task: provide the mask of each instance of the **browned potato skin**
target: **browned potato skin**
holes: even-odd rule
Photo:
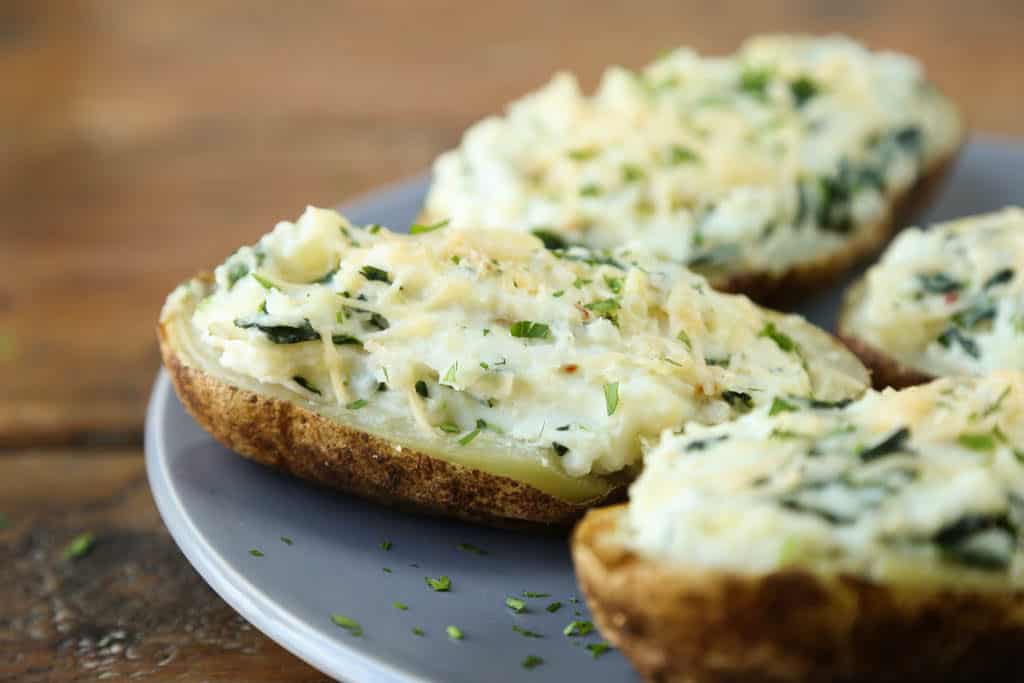
[[[937,194],[955,163],[961,145],[956,145],[948,155],[936,161],[908,191],[895,198],[887,220],[875,224],[845,245],[841,251],[825,255],[814,261],[798,264],[783,272],[758,271],[724,274],[700,271],[715,289],[723,292],[743,294],[762,305],[786,309],[800,304],[809,297],[834,284],[846,272],[880,252],[896,232],[910,222]],[[433,216],[423,212],[418,219],[419,223],[430,224],[446,217]]]
[[[858,337],[849,324],[851,313],[864,296],[864,281],[860,280],[849,288],[845,295],[843,307],[838,322],[837,337],[870,369],[873,388],[880,390],[889,387],[900,389],[928,382],[936,378],[933,376],[905,365]]]
[[[948,683],[1023,680],[1024,660],[1019,654],[1024,638],[1024,592],[941,591],[911,586],[891,587],[844,574],[828,580],[804,571],[788,570],[757,577],[675,566],[639,556],[617,544],[612,532],[626,507],[621,505],[590,511],[572,535],[572,553],[579,582],[601,633],[631,661],[646,681],[661,683],[789,683],[832,682],[855,683]]]
[[[411,511],[507,528],[544,528],[565,532],[590,506],[624,499],[625,484],[618,485],[600,499],[575,503],[557,498],[520,481],[451,463],[405,447],[400,452],[388,441],[345,426],[296,404],[236,388],[180,361],[162,325],[158,329],[162,357],[179,398],[192,417],[219,442],[238,453],[257,462],[322,485]]]

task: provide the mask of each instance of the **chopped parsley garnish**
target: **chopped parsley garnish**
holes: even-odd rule
[[[790,83],[790,91],[798,108],[801,107],[809,100],[818,94],[820,89],[816,82],[808,76],[801,76]]]
[[[510,332],[511,336],[519,338],[527,338],[544,339],[549,337],[550,333],[550,329],[547,324],[523,320],[513,323],[510,328]]]
[[[414,627],[411,631],[414,635],[419,636],[424,636],[425,634],[424,630],[420,627]]]
[[[875,445],[860,451],[859,456],[863,462],[870,462],[886,456],[898,453],[909,453],[906,443],[910,436],[910,430],[905,427],[901,427]]]
[[[280,541],[286,545],[291,546],[295,543],[294,542],[290,537],[285,536],[281,536]]]
[[[455,384],[458,368],[458,362],[456,361],[448,368],[446,372],[441,381],[447,384]]]
[[[417,394],[424,398],[429,398],[429,394],[428,389],[426,383],[422,380],[418,380],[415,384],[415,390]]]
[[[536,667],[541,665],[544,663],[544,659],[540,657],[533,655],[529,655],[522,660],[521,665],[524,669],[531,670]]]
[[[545,598],[550,597],[550,593],[544,593],[527,591],[523,591],[524,597],[533,599],[538,598]]]
[[[553,298],[558,298],[564,295],[565,291],[563,288],[552,293]]]
[[[309,321],[305,319],[299,326],[264,324],[257,318],[239,318],[234,321],[235,326],[244,329],[256,329],[266,335],[270,342],[277,344],[292,344],[321,339],[319,333],[314,330]]]
[[[590,643],[585,646],[585,649],[589,651],[595,660],[612,649],[609,644],[604,642],[600,642],[598,643]]]
[[[943,331],[936,340],[943,348],[950,349],[954,344],[960,346],[967,355],[975,359],[980,359],[980,349],[975,341],[955,327],[950,327]]]
[[[450,219],[446,219],[432,224],[414,224],[410,226],[410,234],[414,235],[419,234],[432,232],[445,227],[450,223]]]
[[[293,381],[304,389],[316,395],[322,395],[321,391],[307,379],[297,375],[292,377]]]
[[[630,183],[642,180],[646,175],[643,169],[639,166],[632,164],[623,164],[621,168],[623,182]]]
[[[366,230],[371,234],[377,234],[382,228],[382,226],[378,224],[372,224],[368,226],[367,225]]]
[[[554,613],[558,611],[562,606],[562,602],[556,601],[551,603],[546,606],[546,611],[550,613]]]
[[[591,159],[598,154],[598,149],[595,147],[586,147],[584,148],[578,148],[569,150],[567,154],[570,159],[577,161],[583,161]]]
[[[680,330],[677,336],[677,338],[688,350],[692,350],[692,343],[690,338],[688,334],[685,330]]]
[[[616,297],[607,299],[595,301],[585,304],[584,308],[597,314],[603,317],[608,317],[613,315],[620,309],[620,302]]]
[[[561,235],[552,231],[544,229],[535,229],[530,232],[543,242],[544,247],[550,250],[555,249],[565,249],[570,246],[569,242]]]
[[[453,640],[461,640],[465,637],[462,631],[459,627],[452,625],[446,626],[446,632],[449,638]]]
[[[793,412],[798,410],[798,407],[778,397],[774,397],[769,412],[770,417],[783,412]]]
[[[520,599],[513,597],[506,597],[505,602],[506,606],[513,610],[513,611],[517,613],[521,613],[525,610],[526,606],[524,601]]]
[[[1018,530],[1006,515],[973,515],[969,514],[940,529],[933,538],[934,542],[941,547],[947,560],[988,571],[998,571],[1007,569],[1011,564],[1017,541]]]
[[[272,290],[278,287],[273,282],[257,273],[251,273],[252,277],[266,290]]]
[[[994,450],[996,446],[996,437],[992,434],[964,433],[958,436],[957,443],[965,448],[980,452],[990,452]]]
[[[393,573],[393,571],[391,568],[387,567],[382,567],[382,571],[385,573]]]
[[[383,540],[379,545],[380,549],[386,552],[391,550],[393,543],[389,540]]]
[[[357,637],[363,635],[363,630],[359,623],[349,617],[339,614],[332,614],[331,617],[332,622],[337,626],[347,631],[353,636]]]
[[[246,276],[249,272],[249,266],[244,262],[239,261],[232,264],[228,270],[227,276],[228,290],[230,290],[238,281]]]
[[[339,270],[339,268],[335,267],[313,282],[312,284],[329,284],[333,279],[336,274]]]
[[[406,611],[409,609],[407,605],[401,602],[396,601],[391,605],[396,609],[402,611]]]
[[[671,164],[676,165],[701,161],[699,157],[692,149],[678,145],[674,145],[670,148],[669,155],[669,160]]]
[[[726,390],[721,395],[723,400],[739,412],[747,412],[753,409],[754,405],[752,396],[748,393],[740,391]]]
[[[687,452],[704,451],[708,446],[727,440],[728,435],[719,435],[719,436],[692,441],[683,449]]]
[[[573,286],[578,289],[582,289],[583,286],[591,283],[593,281],[588,279],[584,279],[578,276],[577,276],[573,283]]]
[[[488,426],[486,422],[481,419],[477,419],[475,429],[469,432],[457,441],[460,445],[465,446],[472,442],[479,434],[481,430]]]
[[[545,637],[541,634],[525,628],[513,624],[512,629],[513,631],[527,638],[533,638],[538,639]]]
[[[249,550],[249,554],[254,557],[264,557],[264,553],[260,550],[255,548]]]
[[[613,293],[618,294],[621,292],[622,287],[623,283],[621,278],[607,276],[606,275],[604,279],[606,284]]]
[[[727,368],[730,366],[731,359],[730,357],[718,358],[714,358],[706,357],[704,360],[707,365],[712,366]]]
[[[336,345],[362,345],[361,340],[353,336],[345,334],[336,334],[332,336],[332,343]]]
[[[994,319],[996,315],[996,304],[990,300],[984,300],[972,306],[959,312],[952,317],[952,321],[957,325],[966,329],[971,329],[981,322]]]
[[[568,453],[570,449],[566,446],[558,442],[552,442],[552,447],[555,452],[557,456],[561,457]]]
[[[763,98],[767,95],[767,87],[770,80],[771,74],[770,70],[747,67],[741,74],[739,85],[740,90],[754,97]]]
[[[934,294],[947,294],[962,289],[963,283],[950,278],[947,274],[940,272],[934,273],[918,273],[916,276],[921,288],[925,291]]]
[[[585,636],[593,631],[594,627],[593,623],[589,621],[574,620],[567,625],[563,630],[563,634],[567,636]]]
[[[619,403],[619,382],[608,383],[603,386],[603,390],[605,399],[607,414],[608,416],[612,416],[615,412]]]
[[[446,433],[458,433],[461,431],[457,424],[446,422],[439,425],[440,430]]]
[[[602,191],[601,187],[594,183],[589,183],[580,187],[579,192],[580,196],[585,197],[596,197],[601,195]]]
[[[461,543],[456,546],[456,548],[464,552],[481,556],[489,554],[487,553],[489,552],[472,544],[466,543]]]
[[[779,348],[785,352],[794,352],[798,349],[796,343],[786,334],[778,330],[773,322],[767,322],[764,327],[758,335],[758,337],[765,337],[771,339]]]
[[[387,271],[371,265],[366,265],[359,271],[367,280],[384,282],[390,284],[391,280],[390,274]]]
[[[436,579],[429,577],[425,577],[426,584],[435,592],[446,592],[450,591],[451,585],[450,577],[442,575]]]
[[[72,539],[64,549],[63,554],[64,559],[68,560],[81,558],[88,554],[93,548],[95,544],[95,536],[90,532],[86,532],[78,535]]]
[[[346,409],[353,410],[358,410],[364,407],[368,404],[368,401],[364,399],[358,399],[345,405]]]
[[[1007,283],[1013,279],[1015,272],[1013,268],[1004,268],[991,276],[983,285],[983,290],[987,290],[992,287]]]

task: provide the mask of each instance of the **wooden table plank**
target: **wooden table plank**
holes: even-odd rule
[[[256,631],[211,591],[181,555],[161,523],[146,484],[141,454],[136,450],[106,451],[84,458],[73,452],[42,453],[27,451],[0,458],[0,510],[8,520],[8,527],[0,532],[0,681],[63,683],[73,681],[113,679],[235,681],[321,681],[328,680]],[[69,541],[84,531],[95,534],[95,545],[87,555],[70,561],[62,556]]]

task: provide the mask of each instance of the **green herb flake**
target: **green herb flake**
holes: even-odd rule
[[[368,401],[364,399],[358,399],[345,405],[346,409],[353,410],[358,410],[364,407],[368,404]]]
[[[642,180],[646,175],[644,171],[640,166],[632,164],[623,164],[621,168],[623,182],[630,183]]]
[[[794,412],[798,410],[797,406],[778,397],[774,397],[769,411],[769,415],[772,416],[785,412]]]
[[[426,383],[422,380],[418,380],[415,384],[415,390],[417,394],[424,398],[429,398],[429,394],[428,389]]]
[[[520,599],[513,597],[506,597],[505,602],[506,606],[513,610],[516,613],[521,613],[525,610],[526,606],[524,601]]]
[[[558,298],[564,295],[565,291],[563,288],[552,293],[553,298]]]
[[[419,636],[421,637],[425,635],[425,631],[420,627],[415,627],[411,629],[411,631],[414,635]]]
[[[817,83],[811,78],[807,76],[801,76],[790,83],[790,91],[793,97],[797,107],[801,107],[808,101],[814,97],[819,93],[820,89]]]
[[[392,603],[393,608],[402,611],[408,611],[409,607],[405,604],[397,601]]]
[[[620,307],[620,301],[616,298],[608,298],[610,299],[598,300],[585,304],[584,308],[601,316],[607,316],[612,315],[618,311]]]
[[[551,603],[546,606],[546,611],[550,613],[554,613],[558,611],[563,606],[561,602],[557,601]]]
[[[90,532],[84,532],[73,538],[64,549],[63,554],[64,559],[67,560],[82,558],[91,552],[95,544],[95,536]]]
[[[550,250],[565,249],[570,246],[564,237],[553,231],[539,228],[531,231],[532,234],[542,241],[545,248]]]
[[[544,659],[540,657],[533,655],[529,655],[523,659],[521,663],[522,668],[529,670],[531,670],[544,663]]]
[[[523,320],[513,323],[510,328],[510,333],[512,337],[523,338],[546,339],[550,336],[550,329],[547,324]]]
[[[339,614],[332,614],[331,617],[332,622],[337,626],[347,631],[353,636],[363,636],[363,630],[360,624],[354,620],[346,616]]]
[[[372,224],[366,227],[367,231],[371,234],[375,234],[379,233],[382,228],[382,226],[378,224]]]
[[[359,271],[367,280],[384,282],[390,284],[392,281],[390,275],[387,271],[371,265],[366,265]]]
[[[432,232],[445,227],[450,223],[450,219],[446,219],[432,224],[419,224],[417,223],[410,226],[410,234],[414,235]]]
[[[465,446],[472,442],[479,434],[481,430],[487,427],[487,423],[483,419],[478,419],[476,423],[476,428],[468,433],[458,440],[459,445]]]
[[[673,145],[669,151],[669,162],[673,165],[679,165],[687,163],[694,163],[700,161],[700,157],[691,149],[678,145]]]
[[[435,579],[430,577],[425,577],[425,581],[430,589],[436,592],[449,592],[451,587],[451,581],[449,577],[443,575]]]
[[[391,550],[393,543],[389,540],[383,540],[379,545],[381,550],[386,552]]]
[[[393,573],[393,571],[391,568],[387,567],[382,567],[382,571],[385,573]]]
[[[270,290],[278,288],[275,284],[266,278],[257,273],[251,273],[252,277],[266,290]]]
[[[740,79],[739,88],[741,91],[758,98],[764,98],[767,93],[767,88],[771,77],[771,73],[768,69],[748,68],[742,72]]]
[[[990,452],[994,450],[996,446],[996,440],[993,434],[963,433],[958,436],[957,443],[961,446],[970,450],[981,452]]]
[[[588,183],[588,184],[581,186],[579,190],[579,195],[583,197],[596,197],[602,195],[602,190],[599,185],[592,183]]]
[[[580,278],[582,277],[577,276],[573,283],[573,286],[578,289],[582,289],[582,287],[586,285],[591,284],[592,280],[586,279]]]
[[[289,537],[285,536],[281,536],[280,541],[286,545],[290,546],[294,545],[294,541]]]
[[[545,598],[550,597],[550,593],[546,593],[527,591],[523,591],[524,597],[533,599],[540,598]]]
[[[265,556],[265,555],[261,550],[254,548],[249,550],[249,554],[254,557],[261,558]]]
[[[227,276],[228,290],[230,291],[237,282],[246,276],[249,272],[249,266],[244,262],[239,261],[231,265],[228,270]]]
[[[598,658],[611,650],[610,644],[603,642],[598,643],[590,643],[585,646],[585,649],[589,651],[594,659]]]
[[[445,374],[442,379],[442,382],[450,385],[455,383],[458,369],[458,362],[456,361],[448,368]]]
[[[687,349],[692,351],[692,343],[690,338],[688,334],[685,330],[680,330],[677,336],[677,338]]]
[[[292,377],[292,380],[302,388],[316,395],[322,395],[322,392],[317,387],[304,377],[296,375]]]
[[[466,543],[461,543],[456,546],[458,550],[468,553],[480,556],[489,555],[488,551],[480,548],[472,544]]]
[[[865,462],[870,462],[886,456],[901,453],[910,453],[907,443],[911,435],[909,428],[905,427],[901,427],[876,444],[859,452],[860,459]]]
[[[465,637],[462,631],[459,627],[452,625],[446,626],[446,632],[449,638],[453,640],[461,640]]]
[[[518,625],[513,625],[512,628],[513,632],[516,632],[524,637],[529,638],[539,639],[545,637],[539,633],[522,627]]]
[[[619,382],[607,383],[603,386],[603,390],[605,399],[607,415],[612,416],[615,412],[619,404]]]
[[[963,288],[963,283],[953,279],[946,274],[941,272],[933,273],[918,273],[916,276],[919,284],[924,291],[934,294],[946,294],[957,291]]]
[[[578,148],[567,151],[567,156],[574,161],[585,161],[594,158],[598,153],[598,149],[595,147],[587,147],[583,148]]]
[[[740,391],[726,390],[721,395],[722,399],[733,408],[739,412],[745,413],[753,409],[754,403],[752,396],[748,393]]]
[[[771,339],[782,351],[789,353],[797,350],[797,344],[786,334],[778,330],[773,322],[767,322],[764,327],[758,335],[759,338],[763,337]]]
[[[459,433],[461,430],[455,423],[446,422],[439,425],[440,430],[446,433]]]
[[[570,637],[577,636],[586,636],[594,630],[593,622],[580,620],[574,620],[567,625],[563,630],[563,634]]]

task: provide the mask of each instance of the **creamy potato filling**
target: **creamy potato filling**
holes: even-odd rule
[[[862,299],[851,312],[846,331],[857,336],[909,366],[936,375],[965,373],[978,374],[997,369],[1024,369],[1024,210],[1010,207],[1002,211],[940,224],[929,230],[911,229],[900,235],[877,264],[866,275]]]
[[[675,50],[636,73],[620,67],[609,68],[593,96],[583,95],[574,77],[562,72],[543,88],[510,105],[505,115],[486,118],[468,130],[459,147],[438,158],[424,213],[458,227],[488,227],[551,231],[566,241],[602,248],[637,244],[712,275],[744,270],[779,271],[837,249],[865,228],[886,218],[891,198],[909,188],[931,164],[954,149],[961,134],[957,113],[926,79],[918,62],[899,54],[870,51],[848,39],[775,36],[751,40],[735,55],[719,58],[701,56],[688,49]]]
[[[192,353],[212,369],[305,402],[346,422],[390,417],[441,453],[483,448],[495,459],[528,451],[540,466],[576,477],[614,473],[637,466],[645,443],[667,428],[677,429],[690,422],[717,423],[753,409],[779,394],[837,398],[860,394],[865,378],[849,361],[810,363],[804,352],[809,326],[800,319],[763,311],[742,297],[723,295],[710,290],[703,279],[678,265],[632,254],[628,251],[546,250],[538,238],[515,231],[465,231],[443,226],[414,226],[412,236],[396,235],[377,226],[355,227],[334,211],[309,208],[296,223],[282,222],[255,246],[244,247],[216,269],[213,285],[193,281],[170,298],[162,319],[177,320],[188,332]]]
[[[930,578],[1024,585],[1024,391],[1024,374],[1006,372],[982,378],[946,379],[902,391],[870,392],[856,402],[825,403],[782,397],[729,425],[689,428],[682,434],[669,434],[646,456],[644,472],[631,489],[628,517],[623,530],[629,544],[642,552],[688,564],[754,574],[790,567],[843,571],[871,577],[910,581]]]

